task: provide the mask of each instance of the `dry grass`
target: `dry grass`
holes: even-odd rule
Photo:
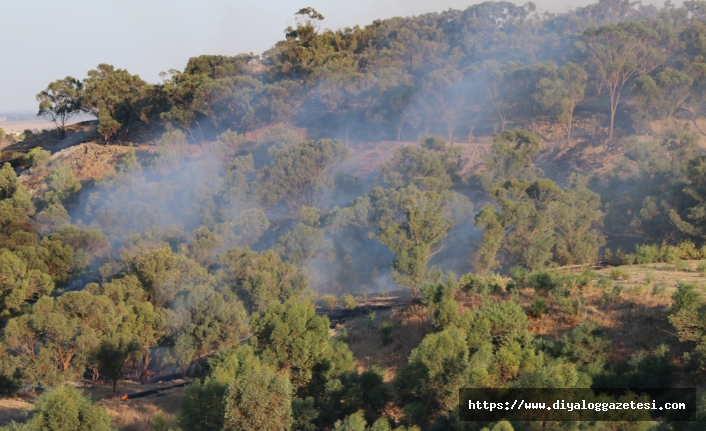
[[[27,417],[28,412],[33,408],[33,404],[21,398],[8,398],[4,399],[0,399],[0,427],[8,424],[12,421],[19,422],[23,422]]]
[[[184,388],[175,388],[151,396],[132,400],[123,401],[113,398],[100,400],[99,403],[103,405],[107,410],[112,419],[112,425],[120,430],[129,431],[152,431],[151,422],[156,415],[162,410],[169,426],[172,424],[175,416],[178,413],[183,397]]]
[[[349,347],[353,351],[358,368],[362,371],[373,364],[383,365],[386,369],[385,381],[390,382],[394,377],[398,369],[406,364],[410,353],[432,329],[428,318],[427,311],[424,307],[417,305],[412,305],[408,307],[400,307],[389,310],[378,312],[369,330],[366,316],[357,317],[337,326],[334,331],[339,333],[345,329],[350,334]],[[396,327],[392,333],[392,342],[385,347],[382,343],[379,330],[382,323],[387,320],[394,323]]]

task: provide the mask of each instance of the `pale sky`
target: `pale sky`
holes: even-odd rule
[[[68,75],[83,79],[87,71],[101,63],[108,63],[140,76],[148,82],[158,82],[160,71],[184,68],[188,58],[203,54],[232,55],[245,52],[262,53],[283,37],[283,30],[294,21],[294,13],[302,7],[311,6],[325,16],[322,27],[334,29],[368,24],[375,19],[442,11],[450,8],[463,9],[480,0],[259,0],[2,0],[0,32],[0,111],[36,110],[35,95],[50,82]],[[572,7],[583,6],[598,0],[534,0],[540,11],[564,12]],[[525,0],[514,0],[519,5]]]

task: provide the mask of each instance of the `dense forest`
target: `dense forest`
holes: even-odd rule
[[[53,122],[56,130],[0,135],[0,396],[38,395],[27,420],[7,425],[8,430],[108,430],[115,425],[104,409],[75,386],[104,383],[118,396],[121,383],[131,379],[147,386],[161,375],[176,374],[189,379],[179,411],[171,419],[155,418],[151,427],[162,430],[335,430],[339,431],[484,430],[698,430],[706,428],[706,399],[700,389],[697,422],[459,422],[459,387],[570,388],[706,386],[706,300],[699,277],[706,274],[706,0],[691,0],[659,7],[623,0],[603,0],[562,14],[538,13],[533,3],[486,2],[460,10],[375,21],[363,27],[328,30],[321,12],[302,8],[280,42],[261,55],[204,55],[190,59],[183,70],[169,70],[156,85],[113,65],[100,64],[82,79],[66,77],[50,83],[37,96],[39,115]],[[404,353],[399,367],[369,362],[354,344],[382,350],[406,339],[417,341],[406,350],[388,349],[390,358]],[[630,350],[614,328],[637,323],[653,338]],[[89,179],[84,172],[101,151],[113,151],[114,163]],[[358,334],[330,320],[344,311],[367,322]],[[402,300],[392,311],[362,306],[374,296],[392,295]],[[672,285],[652,272],[655,265],[695,276]],[[625,289],[631,271],[645,269],[644,283]],[[73,116],[87,114],[96,119],[69,126]],[[608,326],[595,313],[623,316]]]

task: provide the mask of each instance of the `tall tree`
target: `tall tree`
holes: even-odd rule
[[[399,222],[386,224],[379,231],[378,240],[390,248],[395,255],[395,259],[392,266],[392,279],[400,285],[411,289],[415,298],[420,288],[430,275],[427,266],[430,259],[441,250],[448,231],[453,222],[445,217],[445,208],[440,195],[434,192],[418,193],[403,203],[406,220]]]
[[[607,88],[610,100],[610,116],[609,139],[613,139],[615,115],[620,102],[623,87],[633,78],[650,72],[666,61],[666,55],[661,48],[662,41],[658,32],[642,23],[623,21],[616,25],[608,25],[597,27],[590,27],[584,32],[582,37],[588,52],[588,63],[593,70],[598,89]]]
[[[40,102],[38,116],[43,116],[54,122],[61,139],[65,138],[66,122],[73,116],[81,112],[82,108],[83,90],[83,84],[78,80],[70,76],[64,78],[50,83],[47,88],[37,95],[36,99]]]
[[[556,78],[542,78],[537,84],[539,100],[541,105],[555,114],[567,133],[567,142],[571,143],[571,135],[574,111],[577,105],[584,97],[585,87],[588,76],[584,69],[580,66],[570,62],[558,70]]]
[[[85,102],[83,106],[99,119],[98,131],[103,137],[106,143],[120,131],[128,127],[133,120],[137,119],[144,122],[148,119],[147,112],[147,107],[141,104],[147,99],[144,93],[150,86],[137,75],[132,75],[124,69],[115,69],[112,65],[100,64],[97,68],[88,72],[88,76],[84,81]]]

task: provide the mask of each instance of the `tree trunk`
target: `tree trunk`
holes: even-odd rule
[[[140,376],[140,383],[143,385],[148,383],[149,365],[151,359],[149,349],[146,349],[146,350],[143,357],[143,361],[142,368]]]

